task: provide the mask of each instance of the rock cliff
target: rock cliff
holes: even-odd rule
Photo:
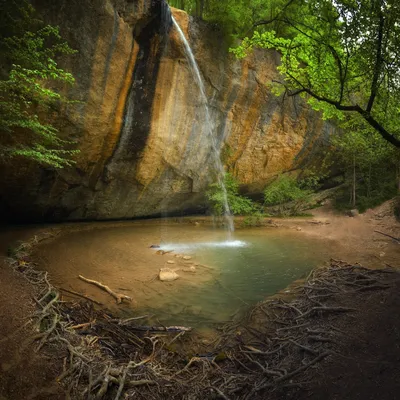
[[[65,137],[76,138],[80,152],[74,167],[54,172],[23,161],[3,167],[0,178],[2,218],[28,220],[80,220],[129,218],[175,212],[199,211],[204,207],[203,194],[211,175],[210,144],[204,129],[204,110],[179,37],[169,22],[168,11],[160,0],[36,0],[34,4],[45,21],[60,26],[61,33],[79,53],[59,62],[75,74],[77,84],[72,89],[61,88],[68,96],[81,102],[56,111],[52,119]],[[173,14],[189,40],[205,81],[217,142],[223,147],[224,162],[248,192],[260,192],[267,181],[278,173],[298,168],[321,144],[332,128],[297,98],[278,98],[271,94],[266,84],[277,77],[278,54],[270,51],[256,51],[249,59],[239,61],[229,54],[222,33],[215,27],[189,17],[183,12],[173,9]]]

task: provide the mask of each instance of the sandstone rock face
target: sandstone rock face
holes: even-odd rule
[[[79,53],[59,62],[62,66],[72,71],[78,82],[74,88],[62,88],[67,96],[82,102],[59,110],[51,118],[65,137],[76,139],[80,152],[75,166],[56,172],[23,162],[1,167],[0,183],[2,216],[15,220],[80,220],[128,218],[163,214],[167,212],[199,211],[204,208],[204,191],[212,174],[211,143],[204,125],[204,109],[180,39],[173,28],[165,35],[166,10],[161,1],[129,0],[37,0],[34,4],[43,15],[45,21],[59,26],[63,35]],[[276,67],[280,61],[277,54],[270,51],[256,51],[249,59],[239,61],[229,54],[221,33],[216,28],[190,18],[183,12],[173,9],[173,14],[190,42],[204,78],[218,147],[223,147],[225,165],[239,180],[246,192],[260,192],[271,177],[278,173],[299,168],[321,145],[333,128],[297,98],[280,98],[272,95],[266,85],[277,77]]]

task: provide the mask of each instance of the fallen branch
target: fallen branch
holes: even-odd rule
[[[126,295],[117,293],[115,292],[107,286],[97,281],[86,278],[81,275],[78,275],[80,279],[86,282],[94,285],[109,293],[110,295],[116,299],[117,304],[121,304],[123,300],[133,301],[132,300],[132,298]]]
[[[399,245],[400,243],[400,238],[397,238],[388,234],[382,232],[377,230],[373,231],[382,235],[390,238],[397,242]]]

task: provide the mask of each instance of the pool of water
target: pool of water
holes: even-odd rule
[[[118,227],[106,227],[85,231],[77,231],[62,235],[52,242],[44,243],[37,248],[36,255],[43,268],[50,272],[53,282],[59,287],[84,293],[127,316],[133,315],[152,314],[154,322],[171,325],[208,326],[228,320],[236,313],[283,289],[295,280],[304,276],[313,268],[327,260],[329,254],[327,243],[306,237],[295,231],[266,228],[249,229],[237,231],[228,239],[225,232],[207,227],[196,227],[184,224],[167,226],[128,224]],[[77,278],[79,274],[99,281],[134,298],[136,302],[117,307],[109,295]],[[181,278],[172,282],[160,282],[157,278],[158,270],[164,267],[175,269]],[[159,244],[162,250],[171,252],[163,255],[157,254],[159,249],[149,248],[153,244]],[[184,260],[174,255],[189,255],[191,260]],[[195,266],[195,273],[187,271],[189,266]]]
[[[184,323],[195,324],[201,322],[227,320],[241,308],[252,305],[270,295],[282,290],[295,280],[307,275],[311,269],[327,260],[328,254],[326,247],[318,245],[318,241],[312,240],[291,232],[281,232],[262,229],[249,229],[235,232],[232,238],[226,240],[224,232],[213,232],[214,241],[197,241],[192,238],[175,238],[171,231],[172,237],[163,244],[161,248],[167,250],[185,254],[193,255],[196,261],[213,267],[219,274],[217,278],[211,280],[200,287],[192,289],[190,294],[184,291],[176,293],[171,306],[178,304],[185,305],[178,313],[179,307],[171,307],[169,312],[171,319]]]

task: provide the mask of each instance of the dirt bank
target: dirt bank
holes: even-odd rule
[[[37,345],[30,340],[37,332],[34,328],[32,317],[36,311],[36,306],[33,299],[36,294],[34,287],[24,280],[22,275],[13,271],[10,267],[0,260],[0,400],[52,399],[51,400],[65,399],[62,388],[55,380],[62,369],[62,360],[59,355],[45,351],[39,353],[35,352]]]

